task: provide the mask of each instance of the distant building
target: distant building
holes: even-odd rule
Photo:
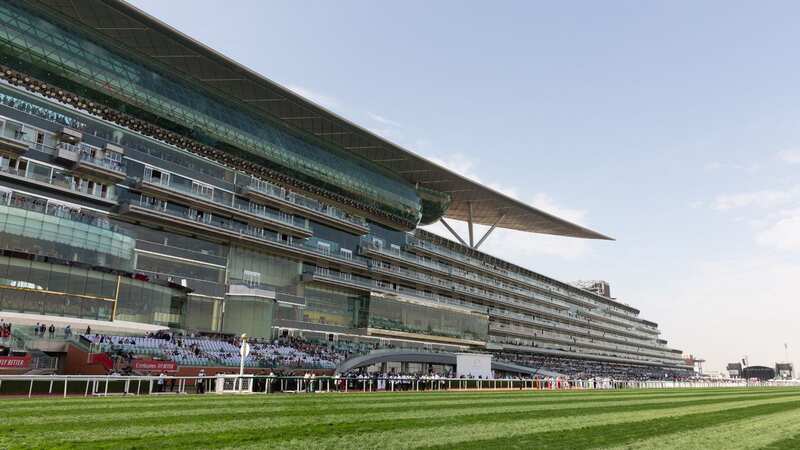
[[[793,363],[775,363],[775,370],[776,378],[785,379],[794,379]]]
[[[764,366],[749,366],[742,369],[742,378],[751,379],[755,378],[762,381],[769,380],[775,378],[775,370],[772,368]]]
[[[743,368],[741,363],[737,362],[738,363],[729,363],[726,368],[726,369],[728,373],[731,378],[740,378],[742,375],[742,370]]]

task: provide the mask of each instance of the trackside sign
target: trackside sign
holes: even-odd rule
[[[176,372],[178,368],[177,365],[174,361],[166,361],[150,359],[135,359],[132,363],[132,369],[139,371],[155,371]]]
[[[19,357],[5,356],[0,356],[0,369],[25,369],[30,367],[31,360],[30,356]]]

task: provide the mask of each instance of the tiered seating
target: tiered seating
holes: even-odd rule
[[[228,366],[236,367],[240,365],[239,342],[235,340],[226,341],[202,338],[193,338],[175,337],[165,333],[157,337],[141,336],[107,336],[95,335],[82,337],[88,340],[101,351],[114,351],[137,355],[153,356],[173,360],[181,365]],[[351,352],[342,351],[331,346],[308,342],[292,338],[269,342],[254,342],[250,344],[251,351],[244,363],[245,367],[256,368],[270,368],[287,367],[332,369]]]
[[[499,353],[494,357],[498,360],[505,361],[535,369],[543,369],[559,373],[577,379],[604,378],[631,380],[657,380],[686,378],[692,374],[686,370],[672,369],[648,366],[570,358],[513,353]]]

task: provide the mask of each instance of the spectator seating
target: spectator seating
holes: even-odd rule
[[[535,369],[543,369],[563,374],[571,378],[581,379],[602,378],[608,378],[630,380],[649,380],[682,379],[692,375],[688,370],[672,369],[659,367],[601,361],[582,359],[517,353],[499,353],[494,355],[497,360],[505,361]]]

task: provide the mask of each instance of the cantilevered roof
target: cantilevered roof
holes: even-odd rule
[[[31,4],[42,7],[71,21],[80,23],[111,45],[159,64],[162,69],[182,79],[190,79],[208,90],[248,106],[250,110],[280,121],[295,129],[312,134],[316,137],[383,166],[396,173],[415,185],[450,194],[453,202],[444,217],[464,221],[470,220],[470,204],[473,223],[530,232],[594,239],[612,239],[607,236],[557,217],[495,191],[432,162],[360,127],[224,56],[121,0],[29,0]]]

